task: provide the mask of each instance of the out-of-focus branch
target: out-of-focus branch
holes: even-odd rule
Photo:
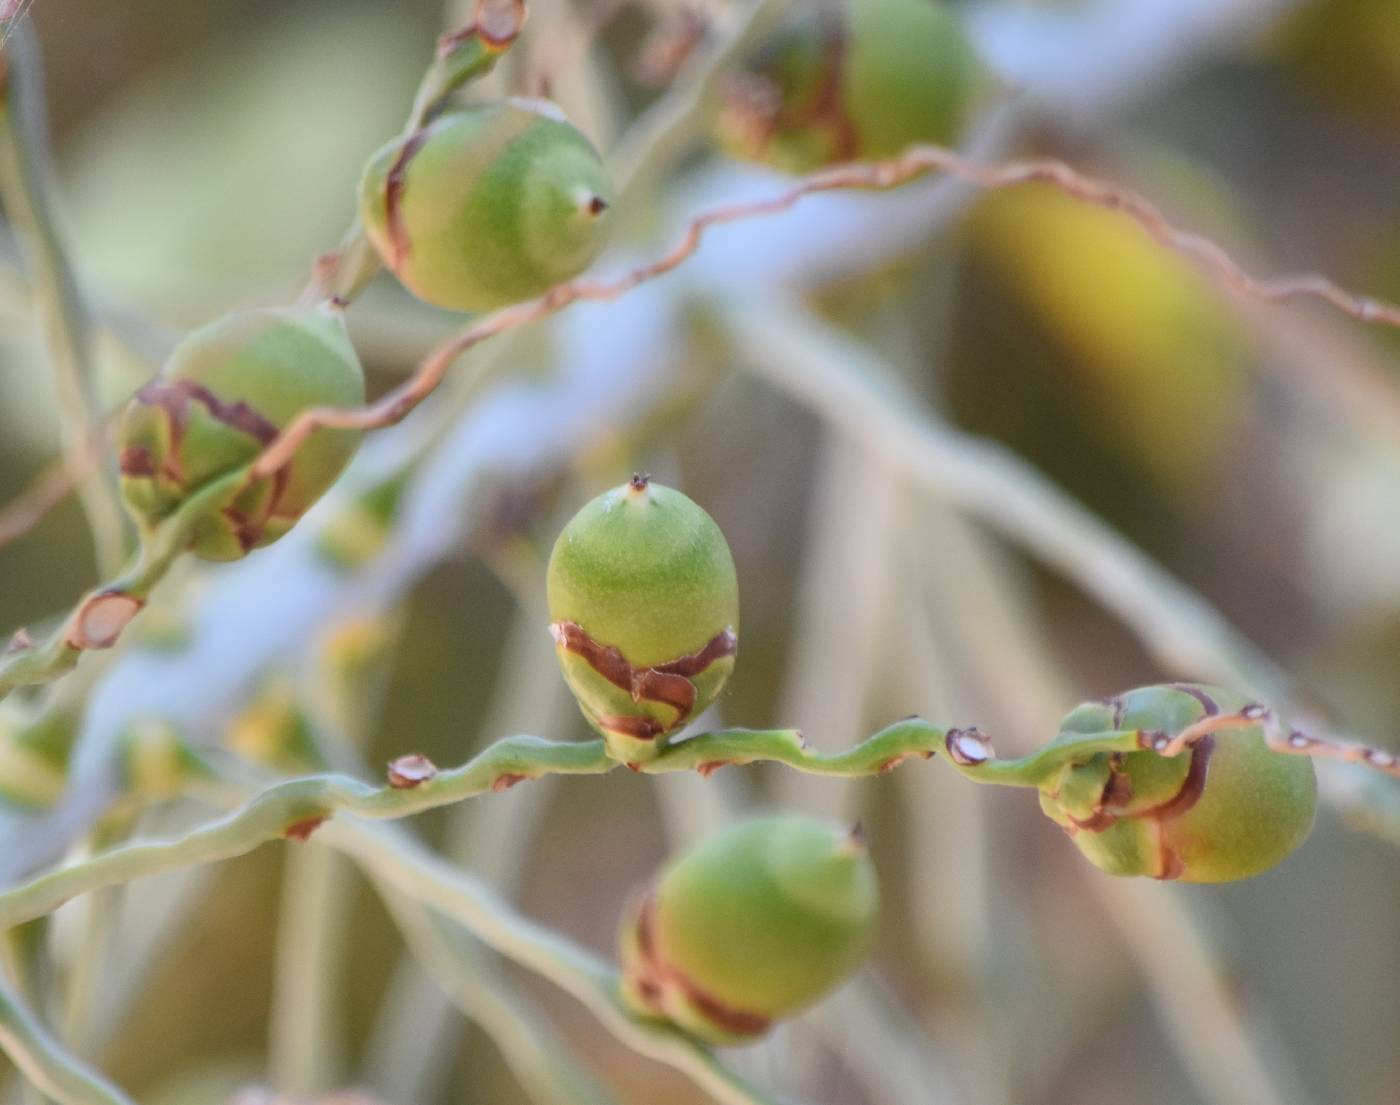
[[[4,984],[0,984],[0,1047],[30,1083],[61,1105],[136,1105],[129,1097],[76,1057],[66,1052],[29,1010],[23,1006]]]
[[[105,575],[117,570],[126,551],[123,516],[115,495],[115,482],[109,466],[89,464],[83,458],[87,443],[101,432],[102,414],[98,407],[90,319],[56,227],[50,199],[53,185],[48,171],[38,51],[31,33],[25,28],[14,35],[5,51],[7,69],[0,77],[0,202],[23,244],[32,273],[35,302],[43,325],[63,427],[63,443],[96,546],[98,571]]]

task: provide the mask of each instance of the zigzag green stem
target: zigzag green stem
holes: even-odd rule
[[[170,870],[241,855],[278,838],[304,839],[337,811],[373,820],[397,819],[549,774],[601,775],[618,768],[601,740],[579,743],[553,741],[533,736],[515,736],[501,739],[459,768],[438,771],[420,757],[405,757],[390,766],[390,784],[380,787],[343,775],[316,775],[274,784],[225,817],[171,840],[136,842],[47,873],[0,895],[0,930],[46,914],[77,895]],[[637,770],[651,774],[695,769],[705,774],[728,764],[775,762],[809,773],[851,777],[880,773],[913,756],[928,758],[941,751],[958,771],[973,781],[1035,787],[1065,763],[1103,751],[1114,752],[1140,749],[1142,735],[1135,731],[1078,736],[1017,760],[995,760],[985,737],[973,730],[946,729],[913,717],[884,729],[844,753],[824,753],[808,748],[797,730],[720,730],[677,742]]]
[[[663,1022],[636,1018],[621,1002],[617,974],[612,966],[558,934],[515,912],[485,885],[420,846],[384,832],[382,828],[348,820],[326,827],[325,842],[359,860],[375,881],[460,923],[488,946],[530,970],[544,976],[584,1004],[614,1036],[631,1049],[682,1071],[724,1105],[780,1105],[776,1100],[746,1082],[718,1061],[703,1045]]]
[[[111,647],[177,558],[186,550],[195,525],[231,491],[247,479],[249,469],[245,467],[209,483],[184,501],[177,510],[143,534],[139,552],[125,572],[115,580],[88,593],[61,624],[40,644],[30,644],[21,634],[0,657],[0,700],[18,687],[52,682],[74,668],[84,651]]]
[[[0,984],[0,1047],[29,1082],[61,1105],[134,1105],[132,1099],[62,1047],[5,985]]]

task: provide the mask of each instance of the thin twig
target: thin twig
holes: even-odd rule
[[[90,448],[79,451],[76,457],[61,457],[43,469],[23,491],[0,509],[0,548],[28,533],[35,527],[73,491],[75,483],[96,460],[99,451]]]
[[[0,982],[0,1047],[28,1080],[44,1093],[62,1105],[135,1105],[130,1098],[75,1056],[68,1053],[25,1006]]]
[[[288,463],[309,435],[319,428],[370,429],[398,423],[437,388],[456,359],[474,346],[507,331],[547,318],[578,301],[614,301],[642,284],[674,271],[698,251],[708,231],[715,227],[780,214],[810,195],[841,190],[894,188],[933,171],[945,172],[980,188],[997,189],[1035,182],[1051,184],[1079,201],[1123,212],[1160,244],[1193,260],[1223,289],[1246,298],[1275,302],[1307,297],[1321,299],[1357,321],[1400,327],[1400,307],[1367,297],[1352,295],[1319,275],[1298,275],[1266,280],[1252,277],[1217,244],[1201,235],[1175,228],[1154,204],[1134,191],[1084,174],[1059,161],[1040,159],[991,166],[940,147],[916,146],[894,160],[847,164],[813,174],[793,187],[766,200],[725,205],[696,216],[669,252],[608,282],[584,279],[560,284],[537,299],[507,307],[471,325],[436,348],[405,383],[364,408],[315,408],[303,412],[268,446],[252,466],[253,478],[266,478]]]
[[[0,88],[0,196],[8,217],[24,244],[33,276],[34,297],[44,329],[62,423],[64,447],[73,463],[72,479],[77,488],[93,536],[99,572],[106,576],[116,569],[125,553],[124,517],[116,499],[114,474],[104,465],[88,464],[80,455],[84,446],[101,432],[102,414],[98,406],[91,320],[61,240],[51,206],[52,185],[49,172],[37,44],[27,28],[8,47],[9,73]]]

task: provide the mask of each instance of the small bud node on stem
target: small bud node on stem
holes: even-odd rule
[[[434,778],[438,772],[436,765],[424,755],[414,753],[399,757],[388,765],[387,774],[389,785],[396,789],[412,789]]]

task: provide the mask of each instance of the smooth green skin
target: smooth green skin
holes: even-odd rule
[[[804,816],[783,814],[739,823],[716,834],[666,866],[656,885],[654,938],[660,958],[689,984],[730,1008],[776,1020],[790,1016],[833,990],[863,964],[875,935],[879,902],[877,876],[867,851],[846,828]],[[697,1036],[720,1044],[741,1039],[715,1023],[686,999],[681,987],[662,986],[666,1015]],[[624,969],[637,953],[635,927],[625,923],[619,942]],[[655,1013],[634,992],[628,997],[641,1011]]]
[[[419,133],[425,139],[408,161],[398,205],[409,247],[405,256],[398,258],[388,218],[387,182],[405,142],[399,137],[373,155],[360,182],[359,207],[366,233],[385,264],[418,297],[437,306],[463,311],[483,311],[534,297],[582,272],[600,251],[608,215],[589,209],[594,198],[613,204],[613,188],[601,159],[585,137],[548,105],[513,101],[471,107],[440,116]]]
[[[800,9],[799,19],[756,60],[752,73],[773,83],[786,117],[761,150],[744,148],[742,120],[734,131],[737,143],[724,133],[734,120],[720,118],[720,141],[739,156],[753,156],[785,172],[806,173],[844,158],[874,159],[892,157],[913,143],[955,143],[971,113],[993,87],[955,13],[938,0],[850,0],[835,14],[816,5]],[[821,106],[833,59],[838,62],[840,87],[834,112]],[[847,127],[853,136],[854,149],[842,148]]]
[[[1185,865],[1179,881],[1211,884],[1248,878],[1270,869],[1301,845],[1312,827],[1316,801],[1315,773],[1311,759],[1272,752],[1259,725],[1216,731],[1203,793],[1197,803],[1182,815],[1159,822],[1132,817],[1172,799],[1180,790],[1191,764],[1189,752],[1166,758],[1150,750],[1123,755],[1122,768],[1131,782],[1132,796],[1115,824],[1099,833],[1080,829],[1071,839],[1092,863],[1111,874],[1157,876],[1161,843],[1166,845]],[[1207,715],[1203,704],[1177,684],[1139,688],[1122,695],[1121,724],[1115,724],[1113,707],[1097,702],[1083,704],[1065,717],[1057,744],[1080,734],[1121,729],[1158,730],[1170,736]],[[1079,764],[1069,765],[1041,794],[1042,810],[1067,829],[1070,816],[1083,820],[1090,816],[1108,778],[1109,755],[1101,753]],[[1226,714],[1241,710],[1250,700],[1223,688],[1196,683]]]
[[[257,309],[230,315],[190,334],[172,353],[158,377],[162,381],[191,380],[210,390],[224,404],[244,404],[280,430],[302,411],[315,406],[355,407],[364,404],[364,376],[338,309],[322,306],[308,309]],[[178,447],[167,411],[133,399],[123,416],[118,448],[149,448],[158,466],[155,477],[122,476],[122,492],[130,510],[144,527],[153,526],[170,514],[189,493],[253,460],[265,446],[256,437],[213,417],[202,403],[192,401]],[[285,488],[255,547],[263,547],[283,535],[336,480],[358,445],[358,432],[322,429],[311,434],[290,465]],[[210,560],[232,560],[247,555],[228,519],[218,512],[227,508],[254,519],[266,513],[275,486],[272,478],[254,482],[218,505],[196,529],[189,548],[197,555]],[[173,467],[182,475],[177,481],[169,471],[171,449],[176,450]]]
[[[845,72],[844,103],[859,133],[862,157],[889,157],[915,142],[946,144],[956,140],[970,111],[988,88],[988,81],[956,13],[936,0],[849,0],[849,47]]]
[[[680,492],[651,481],[638,491],[630,482],[604,493],[585,505],[566,526],[554,544],[547,572],[548,607],[552,622],[574,621],[599,645],[615,647],[634,668],[652,667],[695,654],[725,630],[739,631],[738,581],[731,553],[719,527],[702,508]],[[561,668],[586,717],[608,741],[610,751],[629,763],[654,757],[663,741],[642,741],[608,732],[598,724],[599,714],[655,717],[669,728],[677,722],[675,711],[664,704],[633,700],[630,694],[601,677],[584,658],[559,648]],[[720,693],[733,667],[733,657],[718,659],[691,681],[698,692],[688,721],[699,715]]]

